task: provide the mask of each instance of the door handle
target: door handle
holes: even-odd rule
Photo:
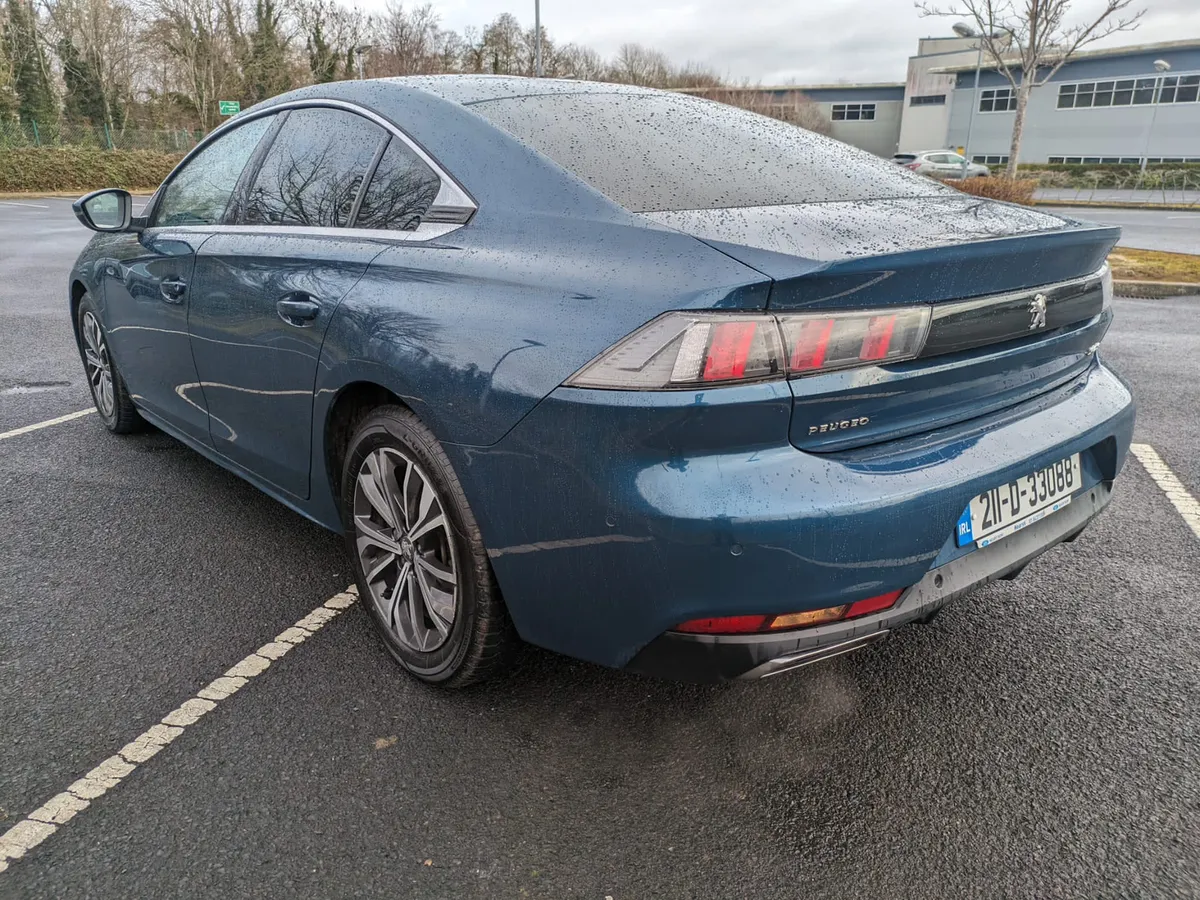
[[[316,301],[303,295],[290,295],[277,301],[276,307],[279,315],[285,322],[302,327],[313,320],[319,315],[320,307]]]
[[[187,283],[179,279],[165,279],[160,284],[160,292],[162,296],[167,302],[176,303],[181,301],[187,289]]]

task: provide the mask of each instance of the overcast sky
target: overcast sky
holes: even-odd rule
[[[950,34],[951,19],[922,19],[908,0],[567,0],[542,0],[542,22],[555,41],[586,43],[608,57],[624,42],[638,42],[663,50],[674,62],[701,61],[729,79],[766,83],[818,83],[848,81],[904,81],[907,57],[915,53],[918,37]],[[1200,0],[1142,0],[1148,11],[1136,32],[1112,36],[1100,46],[1200,38]],[[503,11],[513,12],[526,27],[533,24],[534,0],[432,0],[444,26],[460,32],[467,26],[483,27]],[[1101,4],[1103,0],[1075,0],[1080,17]],[[381,10],[387,0],[356,0],[367,11]]]

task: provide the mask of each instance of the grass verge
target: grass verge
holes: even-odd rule
[[[1109,262],[1115,279],[1127,281],[1144,281],[1200,284],[1200,255],[1185,254],[1117,247],[1110,253]]]

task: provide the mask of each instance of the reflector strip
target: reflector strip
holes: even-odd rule
[[[845,618],[850,618],[878,612],[892,607],[899,598],[903,591],[898,590],[862,600],[851,604]]]
[[[717,617],[692,620],[677,625],[674,630],[678,632],[706,634],[734,634],[757,633],[766,623],[768,617],[761,615],[748,615],[744,616]]]
[[[703,376],[704,381],[738,378],[743,376],[757,325],[753,322],[733,322],[719,324],[714,329],[713,338]]]
[[[872,317],[869,323],[867,334],[863,342],[859,358],[863,360],[875,360],[884,358],[888,351],[896,322],[896,315]]]

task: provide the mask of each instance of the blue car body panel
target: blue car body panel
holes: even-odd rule
[[[530,90],[512,79],[413,80],[314,85],[261,105],[321,98],[354,102],[396,123],[459,181],[479,206],[467,224],[431,241],[399,241],[365,235],[182,234],[165,229],[95,237],[72,272],[73,299],[84,286],[99,302],[117,366],[151,420],[308,517],[335,531],[343,529],[329,423],[340,399],[362,385],[380,386],[411,407],[444,445],[479,523],[502,594],[523,638],[607,666],[625,664],[645,645],[681,621],[705,616],[784,613],[835,605],[915,584],[931,568],[971,551],[954,543],[954,526],[972,496],[1075,452],[1083,454],[1085,487],[1116,478],[1131,438],[1134,409],[1129,391],[1095,353],[1112,317],[1110,310],[1031,342],[1015,341],[904,363],[703,390],[599,391],[561,386],[572,374],[613,344],[667,310],[801,311],[928,304],[1019,290],[1090,275],[1099,268],[1120,232],[928,186],[929,197],[725,210],[633,213],[473,112],[468,104]],[[313,296],[322,309],[311,328],[281,321],[276,296]],[[197,288],[183,307],[163,303],[158,284],[186,262]],[[810,435],[811,422],[840,417],[849,408],[871,420],[855,432]],[[585,89],[548,82],[550,93]]]
[[[648,642],[681,621],[709,616],[779,614],[838,605],[915,584],[929,568],[968,551],[955,547],[954,525],[973,496],[1076,452],[1084,453],[1085,488],[1116,477],[1132,435],[1133,411],[1129,390],[1097,360],[1049,404],[1040,402],[921,437],[884,455],[803,454],[787,440],[790,399],[780,383],[652,396],[560,388],[493,448],[447,447],[476,509],[499,582],[520,632],[526,640],[606,665],[623,666]],[[507,513],[519,497],[524,510],[518,517]]]

